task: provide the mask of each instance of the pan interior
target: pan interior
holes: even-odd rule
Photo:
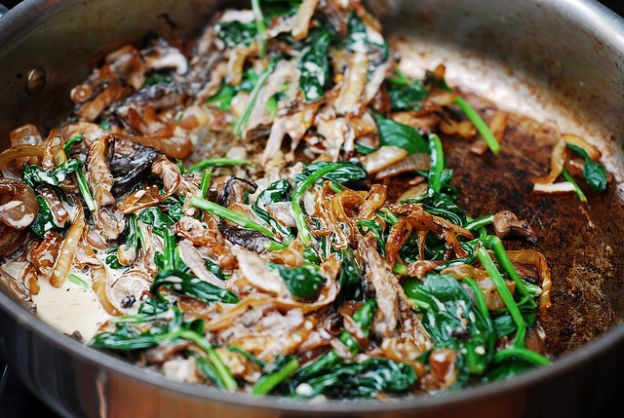
[[[612,63],[602,56],[612,45],[595,46],[600,39],[594,33],[579,43],[580,56],[592,56],[596,59],[579,74],[566,49],[556,52],[560,46],[548,43],[554,38],[569,36],[571,43],[575,42],[574,25],[567,29],[557,22],[549,27],[557,36],[545,36],[538,18],[539,7],[532,3],[505,5],[505,11],[497,1],[419,1],[377,1],[374,9],[396,32],[394,41],[403,54],[404,66],[410,76],[422,76],[424,70],[442,62],[447,65],[450,82],[459,86],[484,107],[493,106],[510,112],[510,125],[501,156],[480,158],[471,155],[466,144],[455,138],[446,138],[450,168],[454,168],[463,203],[473,216],[507,208],[528,220],[538,232],[540,240],[536,248],[544,253],[550,262],[554,277],[553,308],[542,318],[548,337],[549,351],[558,355],[588,342],[624,318],[623,273],[624,248],[619,244],[624,232],[621,220],[624,214],[615,186],[606,195],[590,195],[590,206],[583,211],[575,196],[542,197],[532,195],[530,179],[547,173],[550,151],[558,131],[577,133],[600,145],[606,155],[608,167],[619,181],[622,158],[621,145],[613,139],[622,137],[624,125],[617,115],[621,99],[613,97],[619,82]],[[74,2],[68,12],[81,18],[69,20],[67,26],[46,23],[15,36],[16,43],[0,47],[0,81],[6,93],[0,99],[0,133],[5,146],[8,131],[23,123],[40,120],[42,131],[51,126],[69,111],[70,104],[67,91],[86,75],[89,61],[129,40],[136,43],[154,30],[171,38],[188,35],[205,20],[215,5],[214,1],[194,1],[192,5],[170,1],[151,2],[142,0],[130,3],[114,0],[109,8],[90,1],[88,7],[101,7],[99,23],[92,21],[97,12],[83,10],[88,6]],[[29,96],[24,89],[24,75],[35,65],[42,65],[48,73],[48,85],[39,96]],[[519,12],[536,14],[536,30],[517,33],[501,27],[519,28],[512,17]],[[129,21],[122,16],[141,13],[145,22]],[[54,46],[62,43],[69,46],[58,51]],[[68,34],[80,42],[67,43]],[[552,2],[543,2],[543,7],[549,8]],[[193,6],[201,13],[189,13]]]

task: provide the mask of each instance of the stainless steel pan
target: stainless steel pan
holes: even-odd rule
[[[555,265],[555,308],[543,320],[549,333],[549,351],[562,356],[552,365],[528,373],[512,380],[429,397],[416,397],[383,404],[370,401],[309,403],[229,394],[205,387],[179,384],[82,345],[38,320],[4,292],[0,292],[0,331],[2,346],[11,365],[38,396],[64,416],[127,418],[154,417],[331,416],[490,417],[551,416],[554,412],[571,417],[592,415],[595,404],[617,390],[624,370],[624,326],[618,325],[624,316],[624,214],[614,186],[607,196],[595,197],[589,207],[595,228],[588,229],[573,200],[536,199],[519,186],[528,181],[516,154],[497,159],[476,160],[457,154],[450,157],[461,172],[464,193],[494,206],[532,212],[542,224],[543,248]],[[369,2],[372,9],[384,19],[387,30],[418,39],[414,47],[405,53],[411,67],[430,66],[441,60],[448,64],[450,80],[494,101],[498,106],[530,115],[542,122],[586,135],[603,148],[610,169],[619,180],[624,169],[624,115],[624,22],[592,0],[428,0],[410,1],[390,0]],[[88,74],[89,64],[109,51],[128,42],[139,44],[147,34],[155,32],[170,38],[193,35],[213,10],[233,2],[210,0],[99,0],[27,0],[0,18],[0,138],[6,148],[8,131],[24,123],[36,122],[43,131],[61,120],[70,108],[68,89]],[[543,163],[548,157],[530,152],[541,149],[534,138],[516,136],[511,142],[523,151],[522,158]],[[511,168],[518,185],[496,183],[496,174]],[[488,206],[473,202],[474,210],[485,210]],[[470,178],[471,171],[491,180]]]

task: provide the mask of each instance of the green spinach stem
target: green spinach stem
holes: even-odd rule
[[[219,217],[235,223],[242,227],[259,232],[270,238],[274,238],[275,234],[270,230],[250,219],[236,212],[203,198],[200,198],[195,196],[190,199],[190,204],[195,207],[203,210]]]
[[[276,386],[296,372],[299,367],[299,363],[295,357],[293,357],[281,369],[274,373],[268,374],[260,378],[255,385],[252,391],[253,395],[265,395],[271,392]]]
[[[478,131],[494,155],[498,155],[500,152],[501,146],[487,124],[475,109],[464,99],[459,95],[454,102],[470,120]]]
[[[523,347],[526,334],[526,325],[519,309],[513,297],[506,284],[504,279],[491,258],[487,250],[484,246],[480,246],[477,250],[477,255],[482,265],[485,269],[497,289],[509,311],[516,325],[517,330],[514,342],[514,347]]]
[[[250,165],[253,163],[249,160],[245,160],[226,158],[210,158],[202,161],[192,166],[186,170],[187,173],[191,173],[204,170],[210,167],[233,166],[241,166]]]

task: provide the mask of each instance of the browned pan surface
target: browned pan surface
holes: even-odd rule
[[[620,321],[623,316],[623,303],[620,296],[624,281],[624,248],[621,244],[624,228],[620,220],[624,218],[624,208],[616,193],[616,187],[612,183],[604,195],[594,193],[582,184],[589,201],[587,205],[582,204],[574,194],[560,195],[533,195],[531,179],[546,175],[550,167],[550,152],[559,135],[552,126],[540,124],[525,116],[509,113],[508,126],[500,155],[496,157],[488,153],[481,158],[469,151],[471,143],[460,138],[442,138],[449,167],[454,169],[454,184],[460,189],[458,205],[467,209],[471,216],[476,217],[508,209],[529,222],[538,235],[539,241],[533,248],[540,251],[545,255],[553,274],[552,308],[539,319],[546,332],[548,351],[556,356],[589,342]],[[506,239],[506,248],[532,248],[529,243]],[[494,107],[474,97],[468,97],[482,111]]]

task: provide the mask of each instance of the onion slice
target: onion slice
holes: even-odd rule
[[[71,270],[73,262],[78,246],[86,225],[83,208],[79,201],[76,199],[77,208],[77,212],[74,218],[73,223],[70,227],[60,247],[58,256],[53,267],[50,279],[51,285],[58,288],[62,286],[68,274]]]
[[[566,153],[566,142],[562,139],[557,142],[557,143],[553,149],[551,156],[551,166],[550,173],[546,177],[540,178],[534,180],[534,184],[537,186],[539,184],[543,185],[546,184],[551,184],[560,176],[563,171],[565,165]],[[537,191],[534,187],[534,191]]]
[[[0,170],[4,169],[10,163],[18,159],[26,157],[34,157],[39,158],[43,157],[44,153],[44,149],[42,146],[25,144],[21,144],[19,145],[13,146],[6,150],[0,153]]]
[[[552,183],[548,184],[536,183],[533,188],[533,192],[537,193],[550,194],[555,194],[574,193],[576,190],[574,186],[571,182],[559,182],[557,183]]]
[[[403,160],[409,155],[406,149],[394,146],[382,146],[377,150],[361,158],[361,162],[366,170],[370,174],[375,174],[389,167],[390,167]]]

